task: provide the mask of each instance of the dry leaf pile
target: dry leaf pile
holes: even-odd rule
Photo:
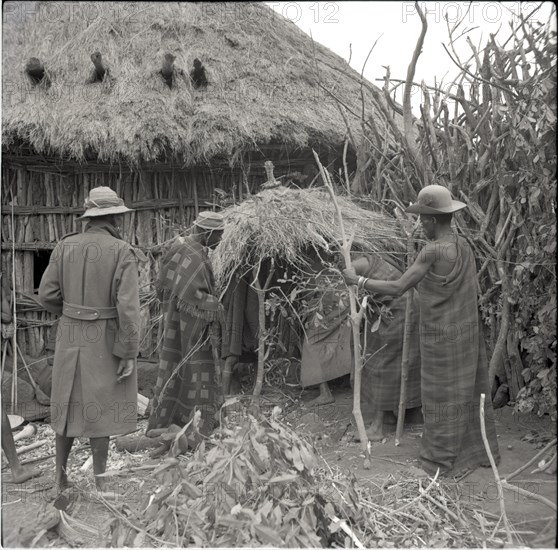
[[[418,480],[407,475],[389,476],[381,485],[359,481],[343,472],[331,469],[317,454],[310,444],[277,418],[277,410],[268,417],[256,419],[249,414],[237,415],[236,425],[223,428],[203,442],[190,457],[168,458],[159,464],[152,473],[157,490],[144,496],[135,509],[127,507],[111,508],[116,517],[112,525],[111,546],[224,547],[260,546],[291,547],[476,547],[483,544],[499,546],[503,541],[502,528],[495,516],[485,513],[478,502],[460,502],[457,485],[433,479]]]
[[[159,491],[146,497],[136,512],[131,514],[127,521],[121,519],[116,522],[112,535],[112,546],[132,545],[138,547],[148,536],[150,545],[155,540],[173,546],[281,546],[320,547],[329,546],[335,542],[343,544],[343,539],[328,530],[331,518],[337,514],[335,506],[316,493],[317,484],[314,474],[319,461],[312,447],[284,424],[273,417],[260,422],[249,415],[233,428],[224,428],[209,440],[202,443],[187,462],[168,458],[153,474],[159,482]],[[131,524],[143,527],[134,529]]]

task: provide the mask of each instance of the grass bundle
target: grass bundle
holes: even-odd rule
[[[261,192],[237,206],[233,206],[223,211],[226,221],[223,237],[213,257],[217,281],[224,287],[234,272],[243,273],[267,259],[273,259],[301,269],[305,266],[305,253],[309,250],[337,252],[341,238],[335,218],[335,208],[325,189],[295,189],[281,187]],[[353,249],[357,250],[401,257],[405,252],[404,240],[400,232],[397,220],[382,214],[360,208],[344,197],[338,198],[348,234],[354,234]]]

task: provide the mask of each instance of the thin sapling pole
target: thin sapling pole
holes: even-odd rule
[[[365,308],[361,307],[360,311],[357,311],[357,303],[355,290],[353,286],[348,286],[352,327],[354,358],[354,382],[353,413],[362,449],[367,458],[365,464],[370,464],[370,454],[368,446],[368,439],[362,415],[360,402],[361,392],[361,377],[363,364],[361,351],[360,334],[360,326],[364,313]],[[345,263],[347,270],[352,268],[350,253],[353,237],[347,238],[340,208],[330,179],[319,159],[317,153],[313,151],[314,156],[324,183],[331,197],[336,213],[342,240],[340,247]]]
[[[259,320],[258,343],[258,360],[257,375],[253,393],[254,396],[259,396],[262,390],[264,374],[265,352],[265,338],[266,334],[265,317],[265,295],[275,271],[275,267],[272,260],[266,281],[263,287],[259,284],[259,269],[253,268],[254,276],[254,280],[253,284],[257,294],[258,300],[258,316]]]
[[[485,449],[487,453],[498,489],[498,495],[500,508],[503,521],[507,536],[507,542],[512,545],[513,543],[510,527],[506,513],[504,500],[503,487],[495,461],[491,451],[489,443],[486,435],[485,418],[485,394],[481,392],[480,399],[480,423],[481,433]]]
[[[414,289],[412,288],[407,291],[403,343],[402,356],[401,373],[400,392],[397,423],[395,438],[395,446],[399,446],[400,441],[403,431],[406,410],[407,390],[407,386],[409,366],[410,334],[410,326],[411,320]],[[412,239],[420,221],[417,221],[411,232],[406,232],[407,236],[407,269],[412,265],[413,261],[414,251]]]
[[[12,307],[13,309],[12,314],[13,324],[12,347],[13,364],[12,371],[11,406],[13,415],[17,413],[18,397],[18,387],[17,348],[17,319],[16,286],[16,271],[15,267],[16,257],[15,252],[16,228],[14,218],[14,197],[12,191],[11,211],[12,233]]]
[[[222,329],[221,320],[219,319],[214,321],[210,327],[210,339],[215,368],[215,378],[220,392],[223,388],[223,373],[221,357],[222,335]]]

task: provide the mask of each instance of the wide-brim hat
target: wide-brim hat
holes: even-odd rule
[[[85,211],[83,215],[77,218],[79,220],[89,218],[116,214],[120,214],[133,211],[133,210],[125,206],[123,199],[119,198],[117,194],[108,187],[102,186],[91,189],[89,196],[85,199],[84,204]]]
[[[450,191],[445,187],[438,185],[430,185],[423,188],[419,193],[417,197],[417,202],[406,208],[406,213],[429,214],[434,215],[452,213],[467,207],[465,203],[452,199]]]
[[[224,230],[225,224],[225,219],[223,215],[219,213],[210,211],[204,211],[200,212],[194,223],[197,227],[210,231],[220,231]]]

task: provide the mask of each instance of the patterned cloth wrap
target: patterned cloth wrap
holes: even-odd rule
[[[205,319],[209,321],[221,320],[223,309],[217,298],[213,295],[215,284],[212,268],[206,248],[199,243],[188,237],[179,237],[171,246],[162,261],[157,289],[159,298],[162,301],[173,299],[179,309],[188,313],[195,317]]]
[[[352,368],[352,343],[348,294],[345,286],[337,273],[324,270],[307,283],[311,293],[308,298],[309,308],[312,312],[304,326],[301,366],[301,387],[307,387],[335,379],[350,373]]]
[[[487,437],[495,460],[500,460],[488,380],[488,364],[477,300],[477,276],[474,256],[468,243],[462,237],[456,237],[457,259],[452,272],[445,277],[429,272],[418,285],[420,305],[420,340],[422,364],[422,405],[425,422],[420,451],[421,467],[432,475],[439,467],[442,474],[453,475],[467,469],[489,464],[480,429],[480,394],[485,392],[485,420]]]
[[[379,296],[370,301],[367,328],[363,326],[363,332],[367,330],[366,339],[366,355],[362,373],[362,407],[365,417],[373,411],[396,411],[399,405],[401,378],[402,355],[405,329],[405,318],[407,298],[406,294],[400,297]],[[418,332],[418,303],[415,290],[410,290],[413,294],[410,325],[408,329],[409,347],[409,362],[406,392],[406,410],[421,406],[421,365]],[[381,280],[396,280],[403,274],[400,270],[378,254],[367,254],[369,270],[365,277]],[[378,329],[371,333],[373,327],[380,317]]]
[[[201,433],[208,434],[214,427],[217,402],[217,386],[215,378],[215,366],[209,336],[212,322],[222,319],[222,307],[214,295],[214,278],[206,248],[191,238],[183,237],[175,241],[163,258],[157,287],[159,299],[163,302],[164,314],[164,328],[157,383],[155,387],[152,410],[148,423],[148,429],[165,428],[173,424],[183,426],[191,419],[195,410],[201,410],[202,416]]]
[[[363,415],[368,418],[374,411],[392,411],[398,408],[400,391],[402,355],[406,302],[406,296],[398,298],[376,297],[369,301],[366,324],[361,327],[362,341],[366,345],[364,366],[362,373],[362,394],[361,398]],[[302,355],[301,384],[305,387],[331,380],[352,372],[352,342],[348,294],[338,275],[321,274],[316,285],[323,289],[318,319],[315,315],[307,324]],[[409,367],[407,386],[406,408],[419,407],[421,402],[420,377],[420,359],[417,322],[418,305],[413,311],[412,322],[416,330],[410,330]],[[389,261],[376,254],[359,254],[352,259],[365,256],[370,267],[365,276],[376,279],[392,280],[401,277],[401,271]]]

